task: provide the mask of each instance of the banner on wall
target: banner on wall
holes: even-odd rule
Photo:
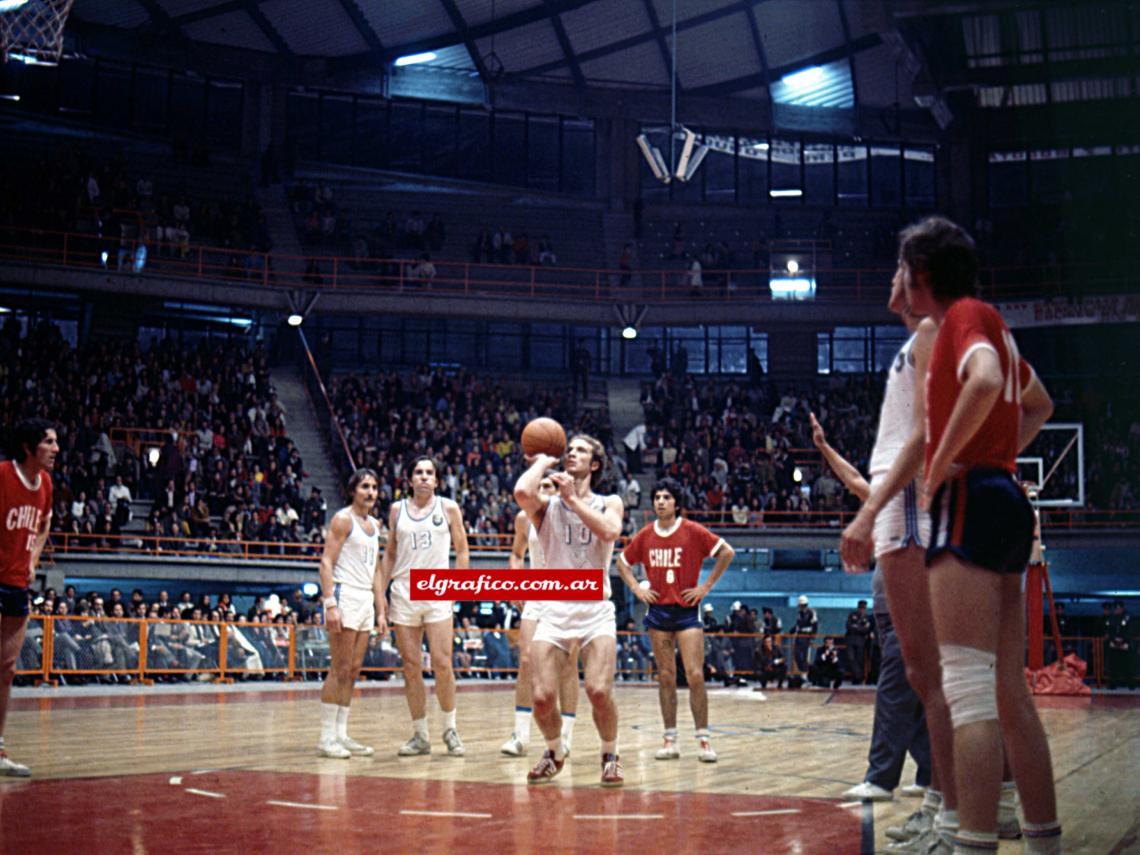
[[[1077,298],[1055,298],[1040,300],[1003,302],[995,304],[1011,329],[1022,328],[1067,325],[1084,325],[1114,323],[1140,323],[1140,295],[1114,295]]]

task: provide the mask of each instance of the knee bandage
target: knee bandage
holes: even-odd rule
[[[974,648],[956,645],[940,645],[943,690],[950,714],[952,724],[955,729],[970,723],[998,719],[996,692],[996,654]]]

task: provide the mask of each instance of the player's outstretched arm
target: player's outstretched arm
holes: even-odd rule
[[[470,550],[461,512],[455,502],[445,501],[445,512],[448,519],[453,547],[456,554],[455,569],[470,569]]]
[[[814,413],[809,413],[813,442],[821,453],[830,468],[845,486],[862,501],[866,499],[870,493],[870,485],[854,465],[837,452],[827,441],[825,432]]]
[[[512,570],[524,569],[526,552],[528,548],[529,520],[525,512],[521,511],[516,514],[514,521],[514,534],[511,551],[508,557],[508,568]]]
[[[539,486],[544,473],[550,468],[558,464],[558,459],[549,455],[539,454],[534,457],[526,471],[519,477],[514,489],[514,496],[521,509],[526,513],[536,528],[540,528],[545,514],[546,506],[539,492]]]
[[[965,367],[966,376],[938,446],[931,459],[926,475],[923,493],[923,507],[928,508],[933,497],[946,478],[956,457],[982,426],[1002,392],[1005,383],[1000,361],[995,351],[989,348],[978,348],[970,355]]]
[[[338,607],[328,605],[328,601],[335,598],[335,584],[333,578],[334,567],[344,544],[352,529],[352,523],[346,512],[339,512],[333,516],[320,561],[319,568],[322,602],[325,608],[325,622],[330,631],[338,631],[341,627],[341,615]]]
[[[397,525],[399,517],[399,503],[393,502],[389,514],[388,539],[385,546],[381,563],[381,570],[379,583],[381,595],[386,592],[392,576],[397,548]]]
[[[50,534],[52,518],[52,513],[50,510],[43,518],[40,529],[37,533],[33,542],[30,558],[29,569],[29,587],[33,586],[35,582],[35,573],[43,551],[49,538]]]
[[[868,496],[856,517],[845,530],[841,538],[840,550],[845,570],[861,571],[869,565],[873,552],[873,531],[874,521],[881,509],[907,485],[911,483],[921,474],[925,444],[925,380],[928,363],[938,331],[938,325],[928,317],[920,322],[911,352],[915,368],[915,387],[912,432],[885,475]]]
[[[682,591],[682,597],[692,606],[698,605],[710,592],[729,567],[735,556],[735,551],[726,541],[721,540],[715,552],[716,560],[714,567],[707,580],[698,586]]]
[[[1031,443],[1054,412],[1054,403],[1036,373],[1032,371],[1029,383],[1022,391],[1021,406],[1021,423],[1019,431],[1018,450],[1022,451]]]

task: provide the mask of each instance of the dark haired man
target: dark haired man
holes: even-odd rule
[[[451,656],[454,614],[452,601],[412,601],[410,594],[410,569],[442,569],[448,566],[450,551],[455,546],[455,569],[469,569],[469,549],[460,509],[454,501],[436,495],[440,468],[432,457],[422,456],[413,460],[405,470],[412,490],[410,496],[392,504],[389,521],[389,537],[383,554],[381,591],[391,582],[389,621],[394,627],[405,680],[405,694],[414,729],[413,736],[399,750],[399,756],[427,755],[431,751],[426,718],[426,697],[421,660],[422,645],[426,633],[436,685],[436,696],[444,716],[443,739],[450,756],[463,756],[465,749],[457,731],[456,718],[455,682]]]
[[[31,773],[27,766],[13,761],[7,755],[3,734],[16,660],[23,643],[29,611],[28,589],[34,581],[36,568],[50,530],[53,489],[51,475],[59,449],[57,434],[51,423],[41,419],[30,419],[17,424],[12,437],[11,460],[0,462],[0,565],[0,776],[28,777]]]
[[[700,762],[717,762],[708,730],[708,701],[703,672],[704,630],[699,610],[700,604],[729,566],[736,553],[729,544],[703,526],[679,516],[683,503],[682,492],[676,481],[666,478],[655,486],[652,505],[657,519],[640,530],[619,555],[617,565],[623,579],[637,598],[649,606],[645,620],[658,668],[659,698],[664,724],[663,746],[656,752],[656,760],[678,759],[676,650],[679,646],[687,680]],[[716,563],[705,583],[698,583],[704,559],[716,556]],[[639,563],[646,568],[647,582],[639,584],[630,569]]]

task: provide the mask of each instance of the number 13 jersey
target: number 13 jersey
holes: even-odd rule
[[[448,569],[451,546],[451,535],[446,510],[448,505],[455,505],[451,500],[436,496],[426,513],[415,508],[406,499],[400,501],[396,527],[397,552],[392,576],[393,580],[409,576],[410,569]],[[424,514],[417,518],[413,513]]]

